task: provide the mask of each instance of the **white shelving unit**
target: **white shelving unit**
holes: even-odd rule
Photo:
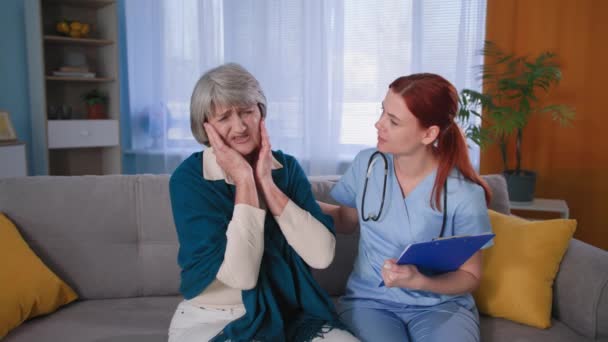
[[[120,108],[118,34],[118,8],[115,0],[26,0],[25,7],[32,134],[32,166],[34,175],[55,175],[116,174],[121,173],[121,147],[119,126],[120,118]],[[84,93],[95,88],[108,95],[108,119],[100,120],[87,120],[85,104],[81,97]],[[75,55],[84,60],[96,77],[61,77],[53,75],[53,71],[64,65]],[[55,29],[56,23],[63,19],[74,20],[90,24],[92,32],[85,38],[74,38],[58,35]],[[53,106],[60,107],[65,105],[72,108],[71,118],[66,120],[49,118],[48,107]]]

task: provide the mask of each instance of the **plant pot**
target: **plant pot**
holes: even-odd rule
[[[524,170],[517,172],[514,170],[507,170],[503,172],[503,174],[506,180],[508,188],[509,200],[520,202],[531,202],[534,198],[536,179],[536,172]]]
[[[87,105],[87,118],[90,119],[106,119],[107,117],[105,105],[101,103],[91,105]]]

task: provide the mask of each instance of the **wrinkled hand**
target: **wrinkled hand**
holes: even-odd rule
[[[266,129],[264,120],[260,120],[260,130],[261,144],[257,160],[255,163],[255,173],[256,183],[260,185],[271,184],[268,182],[273,182],[271,173],[272,167],[272,155],[270,142],[267,130]]]
[[[412,265],[399,265],[396,263],[396,259],[387,259],[382,268],[382,277],[386,287],[406,288],[416,290],[420,290],[425,276],[419,272],[416,266]]]
[[[224,171],[235,183],[241,180],[247,179],[253,175],[253,171],[250,165],[241,154],[226,144],[221,136],[220,136],[212,125],[208,123],[204,123],[204,128],[207,134],[210,143],[214,150],[216,158],[218,164]]]

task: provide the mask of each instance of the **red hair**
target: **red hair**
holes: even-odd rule
[[[431,207],[441,209],[441,195],[446,180],[451,170],[455,167],[466,179],[483,187],[487,204],[491,198],[491,193],[488,185],[475,171],[469,159],[466,141],[462,132],[454,121],[458,110],[458,95],[454,86],[448,81],[439,75],[427,73],[420,73],[398,78],[390,84],[389,89],[395,93],[401,95],[408,108],[418,120],[421,127],[426,128],[433,126],[438,126],[440,130],[436,143],[433,147],[433,151],[438,155],[439,164],[431,198]]]

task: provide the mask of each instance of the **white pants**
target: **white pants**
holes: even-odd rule
[[[244,307],[240,307],[233,309],[217,309],[198,307],[187,301],[182,301],[178,306],[176,311],[172,319],[169,330],[169,342],[194,342],[207,341],[214,337],[230,322],[244,315],[245,311]],[[322,338],[316,338],[312,341],[341,342],[353,342],[360,341],[346,331],[338,329],[334,329]]]

